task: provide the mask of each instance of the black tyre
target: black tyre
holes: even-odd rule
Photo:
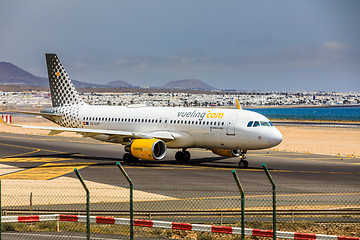
[[[189,151],[184,151],[185,158],[185,162],[189,162],[191,159],[191,155]]]
[[[185,151],[179,151],[175,154],[175,158],[178,163],[187,163],[190,159],[190,153],[186,154],[187,151],[183,152]]]
[[[240,160],[238,164],[240,168],[247,168],[248,166],[248,161],[244,160],[241,160],[241,162]]]
[[[185,157],[185,155],[182,151],[178,151],[177,153],[176,151],[175,158],[177,162],[182,163]]]

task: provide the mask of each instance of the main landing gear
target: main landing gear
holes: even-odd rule
[[[123,161],[126,163],[137,163],[139,160],[139,158],[135,157],[130,153],[125,153],[123,157]]]
[[[176,161],[179,163],[188,163],[190,161],[191,157],[190,152],[186,151],[186,149],[184,149],[181,151],[176,152],[175,157]]]
[[[247,152],[247,150],[241,150],[240,154],[239,158],[240,156],[240,160],[238,164],[240,168],[247,168],[248,166],[248,161],[244,159],[246,159],[245,155]]]

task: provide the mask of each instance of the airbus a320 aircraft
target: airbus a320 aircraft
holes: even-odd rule
[[[191,157],[187,149],[192,148],[202,148],[209,149],[215,154],[225,157],[240,157],[239,167],[247,167],[248,163],[245,159],[246,150],[254,150],[270,148],[279,144],[282,140],[282,135],[265,116],[248,110],[236,109],[192,108],[164,107],[149,107],[140,105],[120,106],[94,106],[86,104],[80,97],[56,54],[46,54],[46,58],[52,102],[52,107],[41,110],[40,113],[32,112],[17,112],[22,113],[40,115],[62,127],[47,127],[16,125],[12,126],[50,130],[50,136],[64,132],[73,132],[102,141],[124,144],[126,152],[123,157],[124,162],[135,162],[139,160],[160,160],[164,158],[168,148],[182,149],[175,154],[176,161],[183,163],[190,161]]]

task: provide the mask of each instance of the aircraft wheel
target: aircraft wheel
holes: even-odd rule
[[[186,162],[189,162],[191,158],[191,155],[189,151],[184,151]]]
[[[190,158],[190,153],[186,151],[178,151],[177,153],[176,151],[175,158],[178,163],[184,163],[189,162]]]
[[[240,160],[238,164],[240,168],[247,168],[248,166],[248,161],[244,160]]]
[[[139,159],[135,157],[131,154],[129,153],[125,153],[123,157],[123,161],[126,163],[134,163],[138,162]]]

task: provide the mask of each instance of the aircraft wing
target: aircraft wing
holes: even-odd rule
[[[170,141],[175,139],[179,134],[165,131],[147,132],[137,132],[123,131],[113,130],[99,129],[77,128],[58,127],[42,126],[20,125],[6,123],[0,118],[0,122],[9,126],[25,128],[29,129],[50,130],[49,135],[55,135],[64,132],[73,132],[81,134],[85,137],[92,137],[98,135],[108,135],[108,139],[115,139],[119,138],[121,139],[125,137],[134,138],[153,138],[160,139],[166,141]]]

